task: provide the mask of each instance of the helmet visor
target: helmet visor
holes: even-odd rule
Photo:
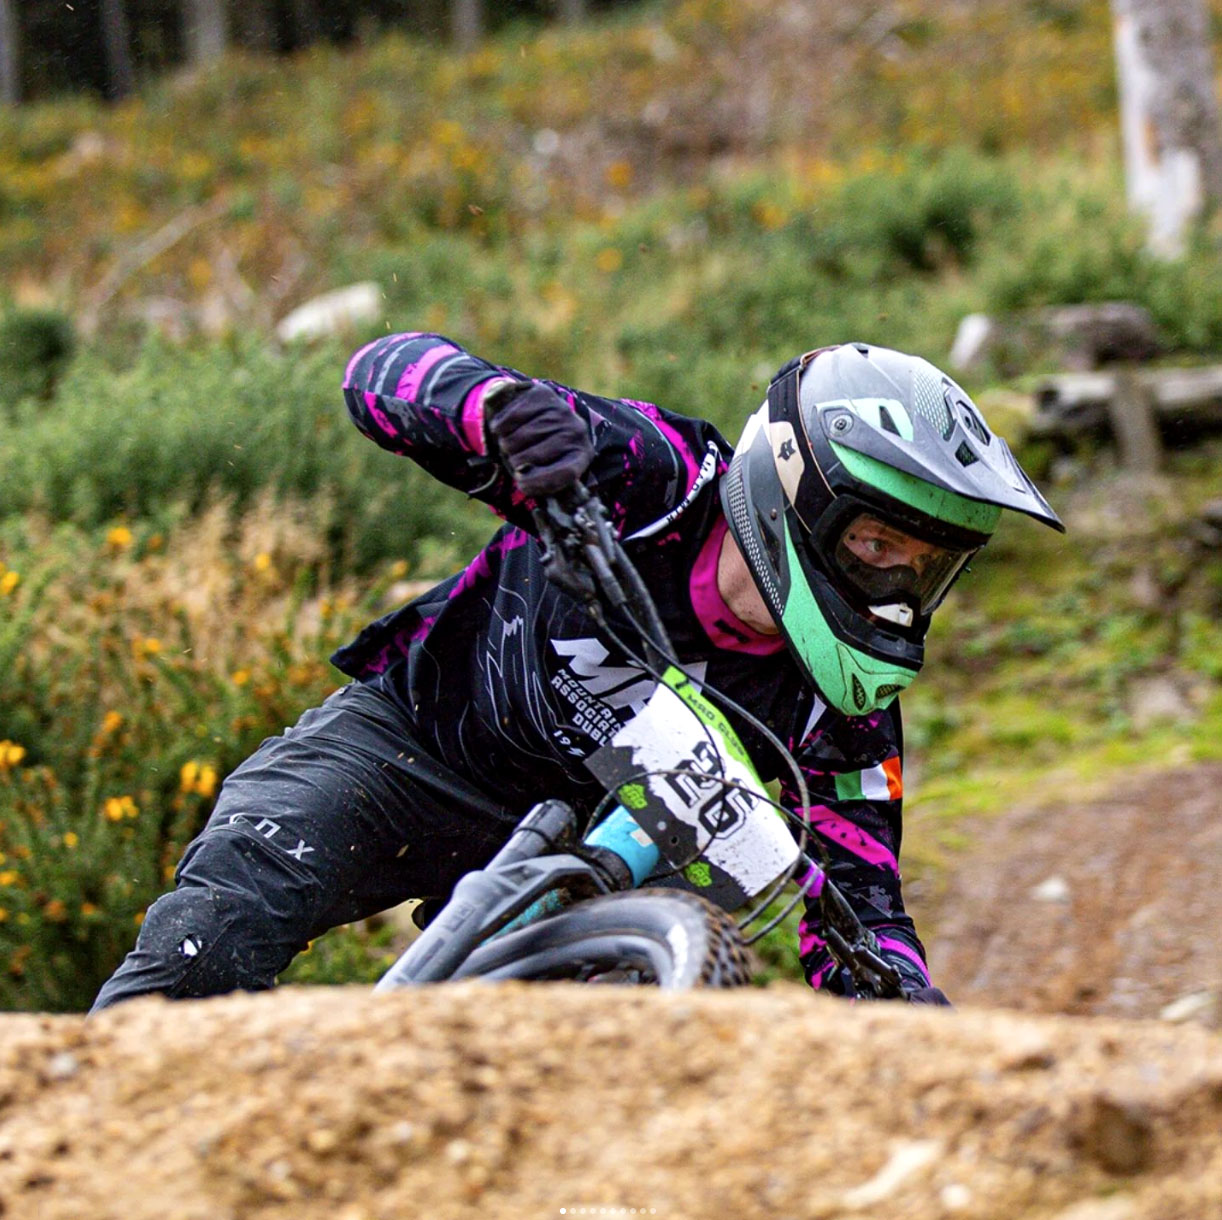
[[[863,596],[869,608],[877,613],[880,607],[909,606],[917,615],[926,616],[934,610],[978,548],[960,549],[936,543],[916,536],[900,526],[868,512],[858,512],[839,530],[832,553],[834,565],[843,582]],[[908,616],[892,612],[881,616],[902,623]]]

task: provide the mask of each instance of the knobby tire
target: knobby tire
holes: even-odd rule
[[[735,922],[725,912],[695,894],[665,889],[644,889],[602,896],[586,901],[513,932],[492,938],[474,951],[452,977],[461,978],[646,982],[666,989],[723,988],[747,985],[751,976],[749,955]]]

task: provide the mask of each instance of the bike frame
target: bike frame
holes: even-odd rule
[[[378,983],[375,990],[447,980],[481,942],[551,914],[571,902],[640,886],[667,860],[660,846],[621,803],[582,836],[575,810],[560,800],[547,800],[532,808],[488,865],[461,878],[444,908]],[[579,484],[568,504],[551,499],[534,513],[549,578],[585,603],[596,622],[605,624],[604,609],[623,616],[638,629],[646,654],[656,671],[670,666],[670,642],[648,592],[611,530],[602,504]],[[820,895],[829,952],[850,975],[857,995],[885,998],[899,994],[899,975],[881,956],[877,942],[821,868],[800,850],[797,859],[803,893]],[[710,722],[721,715],[698,694],[700,717]]]

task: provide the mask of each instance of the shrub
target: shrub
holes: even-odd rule
[[[48,398],[72,354],[75,344],[75,334],[70,320],[59,312],[50,310],[14,309],[0,318],[0,409],[13,419],[18,401],[27,397]]]
[[[323,659],[367,617],[397,569],[388,570],[360,606],[346,587],[328,584],[321,547],[304,523],[309,516],[265,503],[239,522],[221,505],[161,536],[143,524],[90,534],[71,528],[7,527],[2,545],[0,655],[0,1009],[83,1009],[133,942],[144,908],[168,886],[182,849],[206,819],[221,779],[266,736],[280,730],[342,681]],[[310,966],[316,976],[333,950],[322,949]],[[352,945],[338,957],[351,961]]]
[[[462,498],[424,475],[412,463],[383,452],[357,432],[346,416],[338,388],[346,356],[338,348],[280,356],[256,344],[178,349],[150,343],[131,368],[116,372],[83,357],[67,371],[56,393],[56,407],[16,425],[0,426],[0,466],[7,472],[0,494],[0,517],[34,510],[90,528],[122,515],[132,520],[165,517],[175,506],[194,513],[219,493],[239,512],[254,504],[262,490],[314,504],[315,526],[327,540],[332,562],[364,569],[386,557],[419,561],[423,539],[452,537],[465,550],[489,533],[490,518],[465,506]]]

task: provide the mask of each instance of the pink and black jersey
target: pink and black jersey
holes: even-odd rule
[[[369,626],[332,658],[342,672],[391,696],[409,718],[434,762],[460,775],[486,797],[488,811],[515,821],[544,796],[560,797],[588,812],[604,795],[583,761],[641,708],[654,690],[654,680],[596,631],[581,605],[546,580],[528,508],[487,449],[483,425],[484,396],[506,379],[524,375],[483,361],[438,334],[405,334],[382,338],[359,350],[348,366],[343,392],[356,426],[385,449],[411,457],[435,477],[489,504],[507,522],[465,570]],[[563,396],[590,428],[596,456],[587,478],[607,506],[627,552],[649,588],[680,659],[691,674],[749,708],[795,751],[815,802],[803,815],[831,852],[835,879],[902,973],[925,985],[924,951],[902,904],[898,861],[901,833],[901,734],[898,708],[853,718],[827,708],[799,672],[780,637],[760,635],[733,615],[717,591],[717,564],[726,529],[717,489],[732,450],[713,425],[634,400],[604,398],[543,381]],[[800,955],[812,986],[836,985],[820,931],[818,905],[811,904],[801,928]],[[757,733],[731,714],[730,719],[765,780],[781,775],[779,763]],[[798,796],[785,786],[781,798],[796,810]]]

